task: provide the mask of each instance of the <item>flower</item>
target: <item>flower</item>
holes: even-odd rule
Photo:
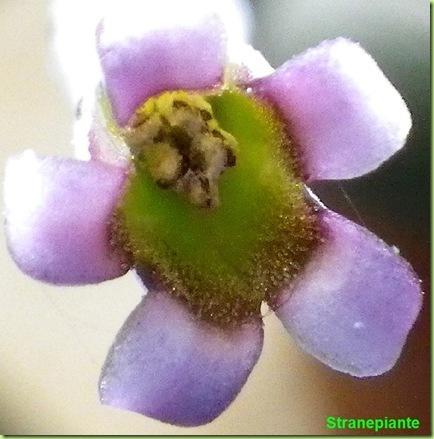
[[[119,332],[104,365],[100,382],[101,402],[179,425],[192,426],[210,422],[230,404],[246,381],[262,350],[263,337],[260,304],[266,300],[300,347],[334,369],[359,377],[383,374],[395,364],[421,306],[420,282],[408,263],[393,249],[362,227],[325,208],[304,184],[314,180],[353,178],[373,170],[403,146],[412,122],[404,101],[361,46],[343,38],[324,42],[273,71],[259,54],[249,47],[239,47],[237,63],[228,65],[223,27],[216,17],[210,15],[162,29],[148,26],[127,39],[114,38],[108,21],[98,28],[98,49],[104,81],[98,91],[89,134],[91,161],[36,156],[31,150],[9,160],[5,178],[6,230],[10,252],[19,267],[34,278],[61,285],[95,283],[121,276],[132,267],[149,290]]]

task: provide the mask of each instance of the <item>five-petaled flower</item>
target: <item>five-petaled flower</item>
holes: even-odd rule
[[[359,377],[380,375],[394,366],[421,306],[420,282],[408,263],[374,234],[324,207],[304,184],[314,180],[354,178],[373,170],[403,146],[411,125],[410,114],[403,100],[372,59],[358,44],[343,38],[324,42],[273,70],[249,45],[238,53],[246,57],[227,63],[224,29],[216,17],[208,14],[193,22],[165,28],[146,28],[125,39],[112,38],[107,21],[98,28],[97,37],[103,80],[97,91],[89,137],[90,161],[37,156],[29,150],[9,160],[6,173],[6,229],[10,251],[19,268],[34,278],[60,285],[96,283],[121,276],[132,267],[149,290],[120,331],[108,355],[100,380],[101,402],[179,425],[192,426],[210,422],[230,404],[246,381],[262,350],[263,337],[260,303],[267,302],[299,345],[306,351],[334,369]]]

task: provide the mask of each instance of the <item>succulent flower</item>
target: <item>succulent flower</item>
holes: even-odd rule
[[[185,427],[207,423],[217,417],[239,393],[260,355],[263,342],[261,304],[267,303],[296,341],[307,352],[334,369],[359,377],[383,374],[394,366],[421,306],[420,280],[399,253],[361,226],[327,209],[305,185],[315,180],[352,178],[371,172],[403,146],[412,123],[404,101],[373,60],[358,44],[343,38],[326,41],[273,70],[251,46],[244,47],[228,62],[223,26],[215,16],[209,14],[191,22],[162,27],[143,27],[125,39],[114,38],[110,23],[104,22],[97,30],[97,44],[103,79],[96,93],[89,138],[90,161],[38,156],[30,150],[8,160],[5,185],[7,238],[10,252],[20,269],[37,279],[63,286],[103,282],[134,270],[148,291],[117,335],[103,368],[100,383],[101,402]]]

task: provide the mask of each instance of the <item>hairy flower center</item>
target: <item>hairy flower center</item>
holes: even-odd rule
[[[221,129],[213,114],[211,105],[201,96],[180,91],[168,92],[148,100],[137,110],[123,136],[132,151],[133,157],[138,166],[150,174],[152,178],[161,188],[170,189],[185,195],[192,204],[202,207],[215,207],[219,204],[218,181],[220,176],[226,168],[236,166],[236,142],[233,136]]]
[[[317,228],[312,208],[306,201],[289,138],[272,108],[238,88],[200,96],[194,93],[173,92],[152,98],[137,110],[129,128],[121,130],[134,156],[134,167],[127,190],[116,211],[112,228],[113,244],[128,251],[132,263],[151,285],[156,283],[184,302],[197,317],[219,325],[237,325],[259,315],[262,301],[273,301],[280,289],[293,279],[306,262],[318,240]],[[218,205],[218,208],[198,208]]]

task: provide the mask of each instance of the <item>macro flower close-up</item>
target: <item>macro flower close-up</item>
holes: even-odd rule
[[[420,277],[392,242],[387,243],[366,228],[327,207],[313,192],[316,182],[354,179],[374,171],[404,147],[412,127],[412,117],[403,98],[362,44],[346,36],[327,39],[299,54],[288,54],[289,60],[275,69],[249,43],[234,40],[221,16],[209,9],[181,17],[168,15],[162,21],[127,10],[100,20],[95,29],[95,48],[99,61],[99,78],[78,104],[74,143],[77,159],[43,154],[27,149],[7,159],[4,183],[5,232],[8,249],[17,266],[32,278],[61,287],[97,284],[134,272],[137,286],[144,294],[115,337],[100,374],[98,390],[101,403],[183,427],[201,426],[214,420],[228,408],[245,385],[262,352],[264,340],[263,317],[273,311],[289,335],[302,350],[330,368],[358,380],[389,373],[405,350],[407,337],[421,310],[423,295]]]

